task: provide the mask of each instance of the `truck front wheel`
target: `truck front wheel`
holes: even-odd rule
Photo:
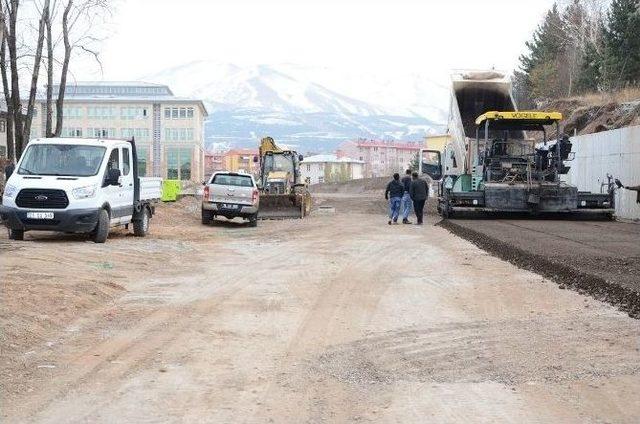
[[[9,232],[9,238],[12,240],[22,241],[24,238],[24,230],[16,229],[10,229]]]
[[[150,216],[148,208],[144,207],[141,212],[141,216],[137,220],[133,221],[133,231],[135,236],[140,237],[144,237],[148,233]]]
[[[96,243],[105,243],[108,237],[110,224],[109,214],[105,209],[101,209],[98,216],[98,221],[95,229],[93,233],[93,241]]]

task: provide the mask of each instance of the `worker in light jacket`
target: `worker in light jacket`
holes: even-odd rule
[[[409,216],[412,204],[412,200],[410,194],[410,190],[412,179],[412,171],[409,169],[407,169],[404,177],[402,178],[401,183],[403,184],[404,190],[402,201],[402,218],[403,216],[402,224],[411,224],[408,218]]]
[[[388,224],[397,223],[398,218],[400,211],[401,202],[404,191],[404,187],[400,181],[400,177],[398,173],[393,174],[393,180],[389,182],[386,188],[385,193],[385,199],[389,201],[389,219]]]
[[[416,215],[418,225],[422,225],[423,223],[424,206],[428,198],[429,191],[428,184],[424,179],[420,179],[417,172],[413,172],[412,176],[412,180],[410,188],[410,195],[413,202],[414,207],[414,211]]]

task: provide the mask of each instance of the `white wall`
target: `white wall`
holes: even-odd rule
[[[324,182],[324,169],[325,163],[321,162],[307,162],[303,161],[300,167],[302,179],[305,180],[309,178],[309,184],[317,184],[320,182]]]
[[[593,134],[572,137],[575,160],[567,164],[572,167],[567,177],[568,182],[577,186],[582,191],[600,192],[601,183],[606,182],[606,174],[608,173],[619,179],[623,184],[631,186],[640,185],[640,126],[635,126]],[[637,192],[622,189],[617,191],[616,200],[616,213],[619,218],[640,220],[640,204],[636,203]]]

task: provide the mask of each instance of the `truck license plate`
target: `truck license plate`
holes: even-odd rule
[[[27,212],[27,218],[30,219],[53,219],[54,217],[54,213],[52,212]]]
[[[224,203],[220,206],[224,209],[237,209],[238,205],[232,204],[228,204]]]

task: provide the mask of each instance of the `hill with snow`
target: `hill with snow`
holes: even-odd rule
[[[353,71],[339,71],[329,68],[292,65],[260,65],[244,66],[206,61],[198,61],[171,68],[142,78],[149,81],[168,84],[177,95],[203,98],[210,114],[205,127],[207,145],[255,146],[258,138],[269,134],[280,142],[296,146],[302,151],[329,152],[342,141],[355,138],[378,138],[392,140],[421,140],[425,135],[443,131],[447,92],[444,88],[417,74],[397,74],[386,76],[380,73]]]

